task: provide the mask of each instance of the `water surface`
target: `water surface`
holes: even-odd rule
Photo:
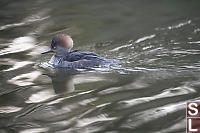
[[[1,81],[0,86],[0,132],[5,133],[12,133],[16,132],[25,133],[41,133],[46,132],[50,133],[83,132],[118,132],[126,133],[131,132],[145,133],[149,132],[156,133],[170,133],[185,132],[185,102],[189,100],[196,100],[200,99],[200,91],[198,90],[200,86],[200,62],[199,58],[200,50],[200,1],[196,0],[191,1],[183,0],[170,0],[166,1],[162,0],[147,1],[143,0],[129,0],[125,1],[119,0],[84,1],[78,0],[59,0],[55,1],[51,0],[21,0],[15,1],[5,0],[1,0],[0,5],[0,77]],[[122,64],[105,68],[99,68],[83,70],[55,69],[45,67],[45,63],[53,55],[41,55],[40,53],[44,50],[48,49],[52,36],[59,33],[66,33],[71,35],[75,43],[74,49],[79,49],[96,52],[106,58],[119,60]]]

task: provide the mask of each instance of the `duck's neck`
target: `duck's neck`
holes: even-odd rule
[[[62,57],[66,57],[66,56],[70,51],[70,49],[66,48],[58,48],[56,52],[56,56],[62,58]]]

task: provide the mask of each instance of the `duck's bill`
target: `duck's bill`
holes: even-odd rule
[[[53,53],[55,52],[51,49],[50,50],[40,53],[42,54]]]

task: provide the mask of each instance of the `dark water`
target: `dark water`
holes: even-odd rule
[[[185,132],[185,103],[187,100],[200,99],[200,55],[200,0],[156,0],[152,1],[148,0],[84,0],[37,0],[33,1],[29,0],[19,0],[15,1],[7,0],[0,0],[0,7],[0,107],[0,133],[41,133],[46,132],[50,133],[85,132],[106,132],[113,133],[117,132],[124,133],[130,132],[145,133],[149,132],[154,133],[172,133]],[[52,36],[58,33],[66,33],[71,35],[75,43],[75,49],[81,49],[95,52],[107,58],[120,60],[122,64],[105,68],[99,68],[87,70],[74,70],[45,68],[45,63],[52,55],[42,56],[39,54],[48,48]]]

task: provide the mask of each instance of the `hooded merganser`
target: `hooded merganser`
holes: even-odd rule
[[[73,42],[72,38],[68,35],[63,34],[59,34],[55,36],[54,36],[51,42],[51,49],[47,51],[42,53],[43,54],[50,53],[52,52],[56,54],[52,56],[49,62],[51,64],[57,67],[76,68],[82,68],[93,67],[103,65],[113,64],[113,61],[105,59],[102,57],[94,53],[85,51],[77,50],[75,50],[71,51],[71,50],[73,46]]]

